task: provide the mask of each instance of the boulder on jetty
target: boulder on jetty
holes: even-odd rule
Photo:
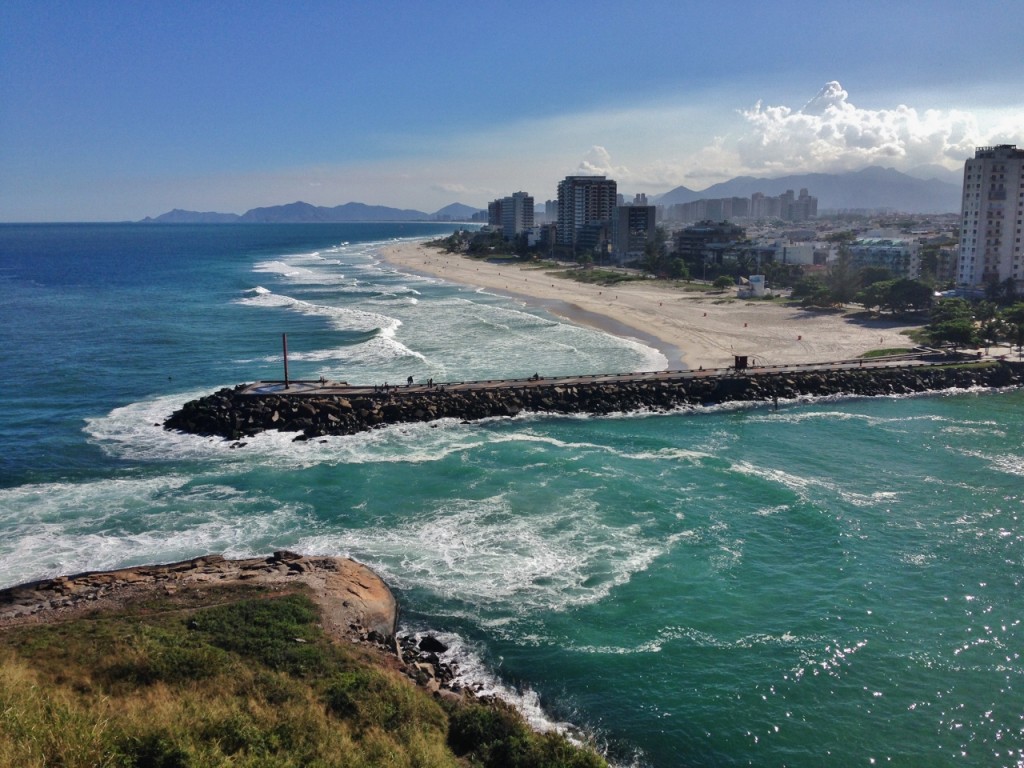
[[[331,435],[348,435],[388,425],[452,418],[464,421],[513,416],[523,412],[600,415],[625,412],[660,412],[740,401],[763,401],[835,395],[862,396],[896,395],[953,389],[1010,387],[1024,385],[1024,365],[1002,362],[970,365],[875,367],[772,371],[761,369],[710,375],[687,374],[626,377],[613,381],[558,380],[502,383],[484,388],[460,387],[436,387],[407,391],[400,389],[347,396],[315,392],[253,393],[243,384],[188,402],[165,421],[165,429],[238,441],[267,430],[298,433],[299,440]]]

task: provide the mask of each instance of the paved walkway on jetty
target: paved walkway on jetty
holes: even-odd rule
[[[865,359],[861,358],[820,363],[767,366],[750,366],[746,368],[689,369],[631,373],[594,374],[570,376],[538,377],[450,382],[383,383],[379,385],[355,385],[327,380],[293,380],[286,385],[283,380],[254,382],[243,389],[242,394],[257,395],[338,395],[345,396],[386,393],[397,395],[444,391],[449,392],[496,389],[519,389],[546,386],[575,386],[591,384],[623,384],[653,381],[668,381],[706,377],[721,377],[751,376],[792,372],[833,371],[848,369],[875,369],[921,367],[949,365],[958,361],[932,352]],[[986,358],[967,357],[963,361],[972,362]]]

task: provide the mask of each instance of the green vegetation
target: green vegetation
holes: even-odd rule
[[[721,275],[714,280],[712,284],[716,290],[724,291],[734,286],[736,282],[729,275]]]
[[[684,260],[671,251],[667,231],[662,227],[656,227],[653,236],[646,244],[644,254],[638,265],[649,274],[664,278],[682,279],[687,280],[691,276],[690,268]]]
[[[919,281],[904,278],[883,280],[872,283],[857,293],[855,300],[869,310],[873,308],[886,309],[895,314],[911,311],[921,311],[931,307],[933,299],[933,292],[929,286]]]
[[[874,358],[907,354],[913,351],[913,348],[907,347],[902,347],[898,348],[887,348],[870,350],[861,355],[862,358]]]
[[[64,767],[177,768],[224,766],[532,766],[587,768],[605,765],[595,753],[576,747],[559,736],[534,734],[515,712],[502,705],[441,703],[388,667],[374,651],[332,642],[319,628],[319,613],[312,601],[300,590],[285,594],[234,594],[227,604],[222,590],[62,623],[8,629],[0,640],[0,768]]]
[[[981,301],[973,304],[961,298],[948,298],[939,301],[933,309],[930,322],[924,330],[928,342],[937,345],[948,345],[954,348],[988,346],[1001,343],[1008,343],[1018,348],[1024,347],[1024,301],[1001,309],[991,301]]]
[[[613,270],[595,268],[591,269],[571,269],[548,273],[552,276],[567,279],[571,279],[578,282],[606,286],[611,286],[622,283],[644,280],[642,276],[636,274]]]

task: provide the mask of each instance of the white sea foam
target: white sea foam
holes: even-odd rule
[[[87,570],[108,570],[137,564],[174,561],[215,551],[239,558],[265,550],[280,538],[301,525],[306,513],[301,507],[276,503],[220,483],[179,475],[166,475],[148,478],[122,478],[81,483],[53,483],[0,490],[0,522],[7,533],[0,547],[0,586]]]
[[[332,264],[321,259],[316,262],[295,257],[291,257],[286,260],[273,260],[256,263],[253,267],[253,272],[275,274],[292,284],[307,285],[335,285],[344,283],[347,279],[343,273],[323,267],[337,267],[338,263]]]
[[[814,503],[818,494],[823,492],[826,497],[833,496],[855,506],[875,506],[882,502],[887,502],[900,497],[899,491],[879,491],[866,494],[848,490],[840,486],[839,483],[814,477],[800,475],[775,468],[761,466],[738,460],[731,466],[731,470],[741,474],[752,476],[786,488],[795,493],[801,501]]]
[[[456,419],[444,419],[433,422],[402,425],[345,436],[330,436],[311,441],[295,441],[296,432],[267,431],[246,439],[244,449],[234,449],[233,443],[220,439],[163,430],[162,422],[186,402],[207,393],[193,392],[142,401],[115,409],[105,416],[87,419],[85,430],[90,439],[109,455],[137,460],[180,461],[199,460],[246,465],[293,469],[322,465],[397,462],[415,463],[441,461],[450,454],[479,447],[484,441],[476,430],[468,429]]]
[[[779,634],[749,634],[733,638],[724,637],[688,626],[667,626],[659,629],[655,637],[630,645],[570,645],[571,650],[583,653],[623,655],[658,653],[662,652],[666,644],[682,642],[686,644],[706,648],[729,649],[745,649],[763,647],[797,646],[822,642],[822,637],[797,636],[786,632]]]
[[[1024,456],[1013,453],[990,453],[973,449],[957,449],[957,453],[979,459],[987,463],[991,468],[1003,473],[1018,476],[1024,476]]]
[[[342,531],[303,540],[300,545],[311,551],[350,553],[369,564],[399,588],[414,587],[429,590],[480,621],[496,611],[507,621],[596,602],[645,568],[665,549],[668,543],[647,538],[639,524],[614,525],[600,521],[589,491],[579,490],[551,508],[532,510],[515,508],[505,494],[482,499],[453,498],[409,520],[406,525]]]
[[[543,732],[553,731],[569,736],[579,732],[571,723],[554,720],[544,709],[536,692],[529,688],[518,688],[508,684],[496,674],[495,667],[484,660],[482,649],[457,633],[417,631],[406,628],[400,632],[410,634],[418,641],[428,633],[447,645],[447,650],[437,655],[441,662],[451,666],[456,670],[453,682],[459,686],[472,691],[478,696],[498,698],[514,706],[527,720],[534,729]]]
[[[350,307],[343,307],[318,304],[267,291],[250,294],[242,299],[237,299],[235,303],[266,308],[287,308],[305,315],[327,318],[338,330],[350,330],[367,331],[379,329],[384,333],[392,334],[401,324],[400,320],[383,314],[370,312]]]

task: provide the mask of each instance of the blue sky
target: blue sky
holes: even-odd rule
[[[622,192],[661,193],[681,184],[697,190],[736,175],[776,176],[799,172],[851,170],[875,163],[905,170],[932,162],[958,169],[977,144],[1024,142],[1024,2],[790,2],[471,2],[136,2],[5,0],[0,4],[0,221],[138,220],[176,207],[231,212],[298,200],[329,206],[354,201],[432,211],[457,200],[474,206],[523,188],[539,201],[554,196],[558,179],[573,172],[604,172],[617,179]]]

